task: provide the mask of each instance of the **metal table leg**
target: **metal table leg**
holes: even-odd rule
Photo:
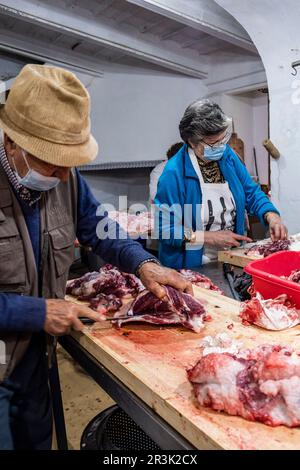
[[[59,375],[58,367],[56,354],[54,352],[52,366],[49,371],[49,383],[51,392],[54,421],[57,441],[58,450],[68,450],[68,446],[67,439],[65,423],[63,405],[61,391]]]

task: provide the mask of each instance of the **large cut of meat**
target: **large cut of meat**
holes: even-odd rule
[[[248,420],[261,422],[271,426],[285,425],[291,427],[300,426],[300,353],[286,347],[266,345],[250,350],[241,351],[237,354],[224,353],[212,353],[202,357],[194,367],[187,371],[188,377],[192,384],[195,395],[200,405],[208,407],[218,411],[223,411],[231,415],[239,415]]]
[[[270,299],[264,300],[262,296],[257,292],[254,298],[241,303],[240,314],[244,324],[253,324],[269,330],[283,330],[294,326],[300,323],[299,315],[295,307],[288,299],[287,295],[283,294],[274,299]]]
[[[291,244],[291,240],[287,239],[289,240],[281,240],[273,242],[271,241],[266,243],[264,242],[260,244],[261,243],[258,243],[254,245],[250,248],[245,251],[246,256],[247,255],[261,256],[266,257],[269,255],[280,251],[289,250]]]
[[[167,301],[160,300],[153,294],[146,290],[140,293],[136,299],[130,304],[121,309],[115,316],[117,325],[120,326],[125,323],[139,321],[157,324],[161,325],[166,324],[181,324],[187,328],[191,329],[198,333],[203,327],[203,322],[205,318],[205,309],[201,302],[192,296],[188,294],[180,292],[169,286],[166,286]],[[118,320],[118,316],[122,317],[127,315],[129,319]]]
[[[193,284],[199,287],[218,292],[219,293],[223,295],[224,294],[222,290],[213,283],[209,278],[204,275],[188,269],[179,269],[178,272]]]
[[[138,278],[132,274],[125,273],[120,271],[111,265],[107,264],[101,268],[99,272],[88,273],[80,278],[73,280],[68,283],[66,292],[70,295],[77,296],[79,300],[89,300],[100,294],[113,295],[120,298],[136,296],[139,291],[144,288],[142,284]]]

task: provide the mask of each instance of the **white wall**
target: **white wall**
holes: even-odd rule
[[[85,84],[91,96],[91,111],[92,131],[99,144],[99,153],[97,159],[92,163],[102,163],[165,159],[166,150],[175,142],[180,140],[178,128],[179,122],[186,107],[195,99],[206,96],[208,88],[199,80],[160,71],[152,71],[150,67],[141,68],[103,64],[104,74],[103,78],[93,78],[77,73],[78,78]],[[114,204],[118,209],[118,196],[128,195],[128,205],[139,202],[146,204],[149,198],[149,174],[152,168],[109,170],[83,173],[95,196],[99,201]]]
[[[270,137],[281,153],[280,160],[272,161],[271,170],[272,196],[273,201],[281,211],[290,231],[295,233],[300,231],[300,186],[299,182],[300,166],[300,83],[299,79],[300,71],[295,79],[292,75],[291,63],[300,59],[300,28],[299,24],[300,12],[300,2],[296,0],[247,0],[247,2],[236,0],[214,0],[238,20],[247,31],[257,48],[265,67],[270,95]]]
[[[238,137],[242,139],[244,143],[244,156],[246,165],[251,174],[253,173],[253,149],[253,113],[252,102],[250,98],[230,95],[222,95],[222,108],[226,113],[233,118],[234,124],[234,128],[238,135]]]
[[[268,184],[268,154],[262,144],[263,140],[268,138],[268,94],[261,94],[252,98],[253,108],[253,144],[256,149],[257,161],[259,177],[262,184]]]
[[[200,80],[177,75],[158,73],[146,73],[136,71],[132,73],[123,73],[109,72],[105,73],[103,78],[94,79],[88,88],[92,101],[92,111],[91,115],[93,132],[99,143],[100,153],[95,163],[109,162],[164,159],[166,151],[170,145],[180,139],[178,128],[179,122],[185,109],[190,102],[206,95],[207,91],[205,86]]]

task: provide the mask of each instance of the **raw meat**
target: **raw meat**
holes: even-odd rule
[[[259,244],[259,243],[254,245],[250,248],[245,251],[246,255],[267,257],[269,255],[280,251],[289,250],[291,244],[291,240],[287,239],[289,240],[281,240],[273,242],[271,241],[266,243],[264,242]]]
[[[139,214],[130,214],[126,212],[111,211],[107,213],[109,218],[118,222],[121,227],[130,234],[146,234],[151,231],[154,225],[152,216],[150,212],[142,212]]]
[[[109,313],[113,313],[115,312],[122,307],[122,300],[118,298],[114,295],[112,294],[108,295],[102,294],[98,294],[97,296],[91,299],[90,300],[89,307],[101,314],[103,314],[106,319],[107,314]]]
[[[289,280],[296,283],[300,283],[300,269],[299,269],[292,271],[292,272],[287,278],[287,280]]]
[[[100,294],[115,295],[116,297],[123,298],[136,296],[144,287],[139,279],[132,274],[125,273],[120,271],[111,265],[107,264],[101,268],[99,272],[88,273],[81,277],[81,278],[70,281],[67,286],[67,294],[77,296],[79,300],[89,300]]]
[[[227,352],[233,354],[238,354],[239,350],[242,345],[242,343],[234,340],[228,336],[226,332],[217,334],[215,337],[210,336],[206,336],[201,342],[201,346],[203,347],[202,356],[213,353]]]
[[[187,328],[191,329],[198,333],[204,326],[203,322],[205,319],[205,309],[201,302],[192,296],[188,294],[180,292],[169,286],[165,286],[168,301],[160,300],[153,294],[146,290],[140,293],[136,299],[131,304],[127,305],[115,315],[117,325],[120,326],[125,323],[139,321],[147,322],[157,324],[181,324]],[[117,320],[118,316],[124,316],[126,315],[130,318],[123,320]]]
[[[66,289],[66,294],[75,296],[79,296],[82,295],[83,286],[85,286],[90,283],[91,283],[100,277],[100,273],[98,272],[89,272],[82,276],[82,277],[78,278],[68,281]]]
[[[231,415],[238,415],[248,420],[261,422],[271,426],[283,425],[293,427],[300,425],[300,352],[296,352],[290,348],[278,346],[265,345],[254,349],[241,351],[237,354],[231,354],[227,352],[209,354],[201,358],[193,368],[187,371],[188,378],[192,383],[195,395],[200,405],[208,407],[218,411],[223,411]]]
[[[283,294],[274,299],[270,299],[264,300],[262,296],[256,292],[256,296],[251,299],[241,303],[240,317],[242,318],[244,324],[253,324],[269,330],[281,330],[293,327],[298,324],[300,321],[298,313],[295,307],[288,299],[287,295]]]
[[[193,271],[188,269],[179,269],[178,272],[193,284],[199,287],[218,292],[219,293],[223,295],[224,295],[223,291],[212,282],[209,278],[202,274]]]

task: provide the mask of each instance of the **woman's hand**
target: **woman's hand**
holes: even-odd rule
[[[204,233],[204,244],[215,248],[224,249],[235,247],[239,247],[241,241],[252,242],[252,239],[246,236],[236,234],[230,230],[225,230],[221,231],[211,231],[213,232],[208,231]]]
[[[284,240],[288,238],[288,231],[286,227],[283,223],[280,216],[277,214],[273,212],[269,212],[264,215],[265,219],[269,226],[270,234],[272,241]]]

